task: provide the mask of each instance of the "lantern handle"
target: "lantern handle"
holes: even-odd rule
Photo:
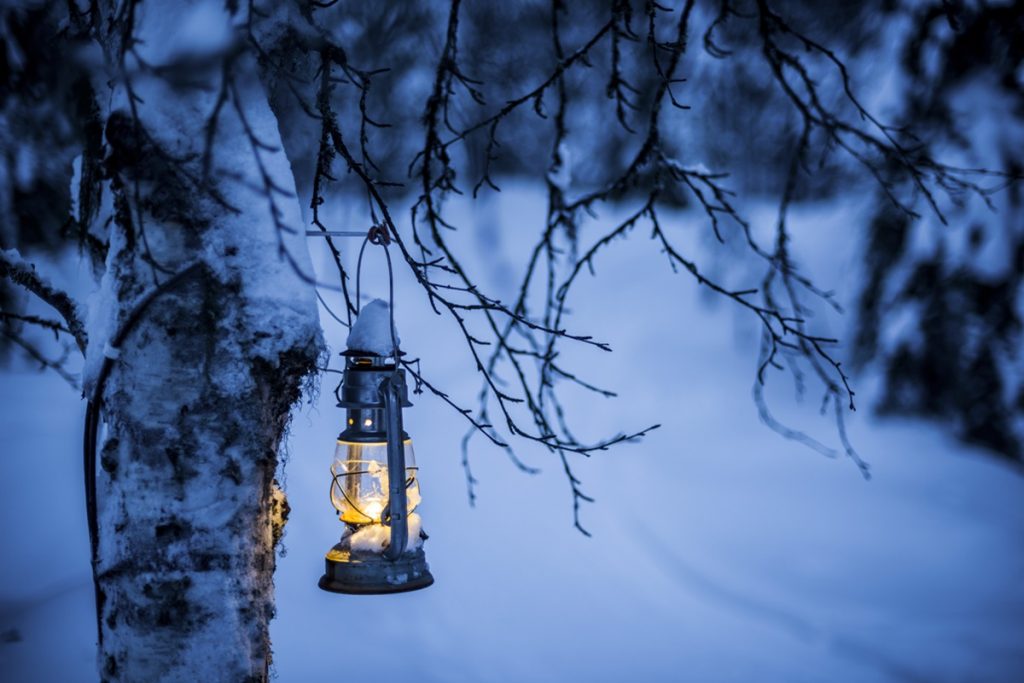
[[[385,558],[392,561],[397,560],[405,551],[408,541],[406,473],[401,405],[402,385],[402,376],[397,369],[393,375],[383,378],[380,387],[386,406],[385,414],[387,437],[388,480],[389,496],[387,504],[381,515],[381,522],[391,527],[390,544],[384,552]]]
[[[388,249],[391,239],[386,226],[382,224],[378,224],[371,227],[367,232],[362,243],[357,261],[356,292],[356,315],[358,316],[361,309],[361,276],[363,256],[368,243],[383,246],[388,272],[389,321],[391,338],[396,371],[400,363],[400,354],[395,325],[394,306],[394,277],[391,257]]]

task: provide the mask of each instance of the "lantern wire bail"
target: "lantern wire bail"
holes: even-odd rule
[[[388,248],[391,242],[391,237],[385,224],[375,224],[368,230],[360,248],[357,264],[356,285],[356,316],[361,311],[361,278],[363,258],[368,243],[382,246],[386,259],[388,274],[389,320],[390,329],[389,330],[392,342],[396,373],[400,363],[400,352],[396,334],[394,310],[394,279],[392,262]]]

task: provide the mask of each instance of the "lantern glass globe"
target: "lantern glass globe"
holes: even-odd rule
[[[342,522],[359,525],[381,523],[381,514],[387,505],[389,486],[387,459],[387,442],[357,442],[338,439],[332,469],[331,500]],[[403,441],[404,448],[406,479],[407,512],[412,513],[420,503],[418,476],[412,440],[407,438]]]

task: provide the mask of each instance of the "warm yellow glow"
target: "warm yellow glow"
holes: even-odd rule
[[[376,499],[366,501],[361,507],[364,513],[368,516],[375,519],[379,519],[384,507],[383,501]]]
[[[389,486],[387,464],[387,441],[361,443],[338,440],[334,461],[331,467],[332,481],[330,492],[332,501],[341,521],[353,524],[363,524],[380,523],[388,498]],[[411,439],[406,439],[403,443],[405,451],[407,510],[410,514],[420,503],[418,475]]]
[[[349,418],[348,421],[348,425],[354,425],[354,420],[353,418]]]

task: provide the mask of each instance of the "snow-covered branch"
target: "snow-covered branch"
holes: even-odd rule
[[[54,309],[64,319],[64,328],[72,336],[80,351],[84,354],[88,341],[88,337],[84,323],[84,316],[80,305],[67,293],[58,288],[48,279],[38,273],[34,265],[25,260],[16,249],[0,250],[0,276],[23,288]],[[42,324],[33,319],[25,321],[35,324]],[[43,325],[53,329],[57,329],[50,325]]]

